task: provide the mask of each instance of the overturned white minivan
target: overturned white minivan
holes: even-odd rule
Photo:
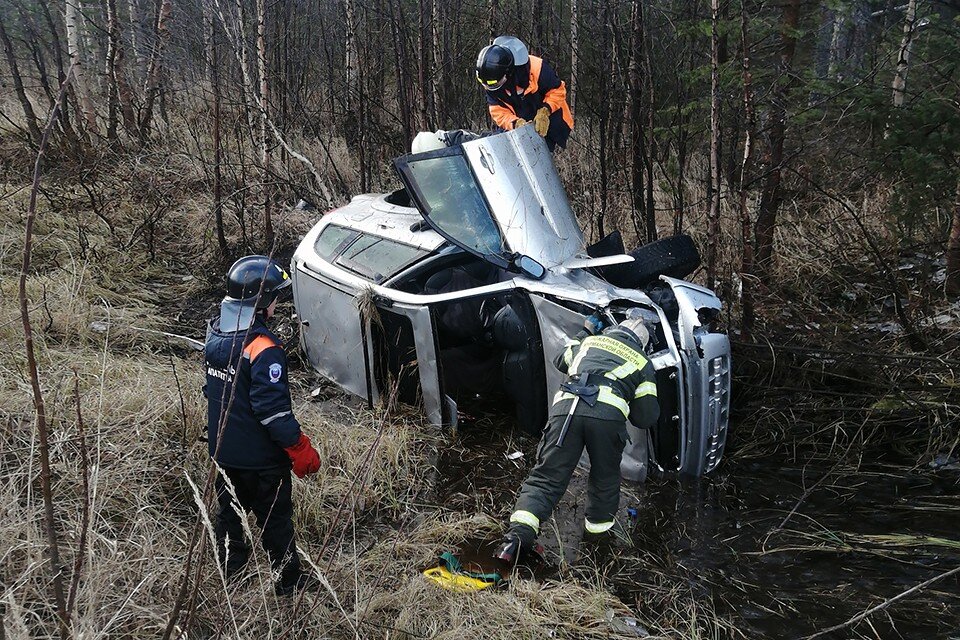
[[[530,126],[432,151],[399,157],[394,163],[405,187],[391,193],[355,196],[349,204],[324,215],[303,239],[291,260],[295,303],[301,326],[301,345],[310,363],[324,376],[372,404],[391,389],[405,402],[419,403],[431,423],[455,425],[459,406],[475,413],[495,406],[512,410],[520,427],[534,434],[545,425],[549,403],[563,376],[551,363],[567,338],[578,331],[587,315],[600,311],[612,324],[633,307],[643,309],[651,329],[650,359],[656,368],[661,417],[658,426],[645,433],[628,424],[631,441],[623,455],[622,476],[641,481],[650,465],[695,476],[709,472],[719,463],[727,436],[730,394],[730,351],[727,336],[713,329],[722,305],[712,291],[680,279],[695,270],[699,259],[688,236],[678,236],[642,246],[625,256],[618,233],[587,248],[548,149]]]

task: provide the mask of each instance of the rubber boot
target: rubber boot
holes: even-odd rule
[[[618,520],[607,532],[597,533],[584,532],[581,541],[579,552],[579,558],[599,568],[609,563],[621,552],[634,546],[631,537]]]
[[[315,592],[319,590],[322,585],[320,581],[310,574],[301,571],[298,567],[295,571],[285,572],[275,584],[275,593],[279,596],[289,596],[301,591]]]
[[[514,564],[519,557],[521,548],[521,542],[518,536],[509,533],[498,546],[493,556],[496,559],[508,564]]]
[[[219,542],[217,551],[218,559],[224,571],[225,578],[231,579],[243,569],[248,561],[250,553],[249,548],[244,544],[231,540],[229,546],[225,545],[226,541],[224,540]]]

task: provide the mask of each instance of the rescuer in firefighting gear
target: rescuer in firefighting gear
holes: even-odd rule
[[[481,50],[476,63],[477,80],[485,90],[490,115],[498,129],[509,131],[519,126],[532,122],[538,134],[544,137],[551,152],[557,144],[564,149],[574,124],[572,114],[566,99],[566,86],[551,66],[541,58],[529,55],[526,46],[517,38],[510,36],[500,36],[490,45]]]
[[[653,366],[643,354],[650,337],[639,310],[632,310],[624,321],[596,335],[603,327],[602,319],[595,315],[588,317],[581,332],[565,346],[554,362],[557,368],[569,376],[555,396],[548,423],[538,448],[535,466],[523,484],[512,515],[508,532],[494,557],[512,563],[521,552],[532,548],[542,522],[548,519],[563,495],[585,447],[590,458],[585,527],[587,534],[603,534],[615,526],[620,494],[620,461],[627,439],[626,420],[642,429],[654,425],[660,416]]]
[[[254,255],[239,259],[227,273],[227,295],[221,303],[219,317],[210,320],[205,347],[206,385],[203,389],[208,400],[208,437],[210,454],[222,471],[216,482],[219,510],[216,523],[218,555],[228,577],[236,573],[244,566],[250,553],[238,511],[253,512],[262,531],[262,543],[279,578],[274,587],[278,595],[287,595],[300,588],[313,586],[313,579],[301,570],[294,537],[290,470],[299,477],[319,471],[320,458],[292,413],[287,360],[280,340],[265,325],[274,313],[280,294],[292,284],[285,270],[270,258]]]

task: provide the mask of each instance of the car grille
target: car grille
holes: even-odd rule
[[[729,423],[730,381],[731,377],[729,355],[725,354],[711,359],[709,364],[708,379],[708,409],[707,414],[709,422],[710,436],[706,458],[706,466],[705,471],[709,472],[715,468],[721,459],[726,438],[726,433]]]

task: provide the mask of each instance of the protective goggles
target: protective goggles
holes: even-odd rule
[[[477,78],[478,82],[488,91],[495,91],[502,87],[506,83],[507,79],[506,74],[499,79],[485,80],[481,78],[478,73]]]

